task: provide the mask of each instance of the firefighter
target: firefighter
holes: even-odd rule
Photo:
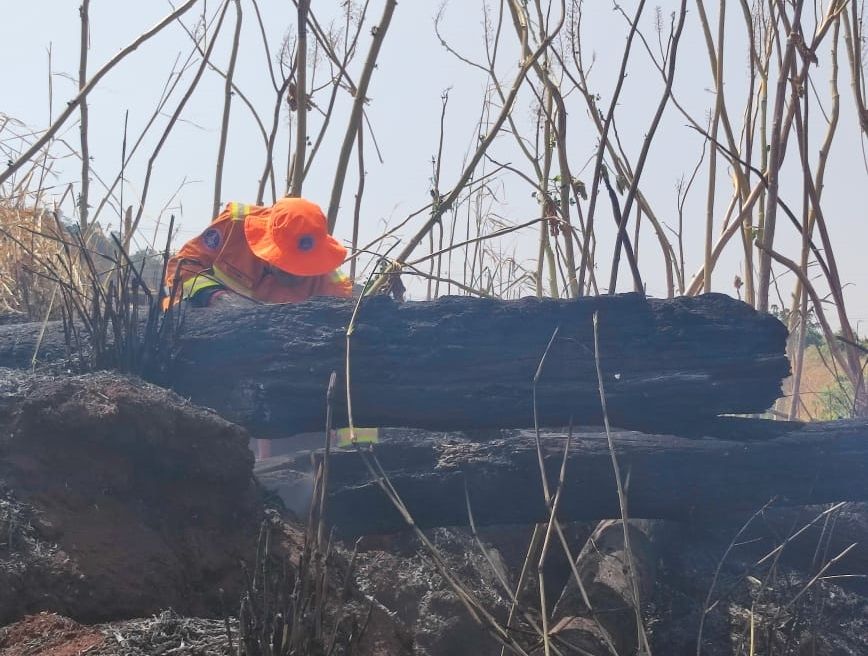
[[[202,234],[186,243],[168,263],[165,285],[164,309],[182,301],[198,307],[209,307],[301,302],[315,296],[352,297],[352,282],[336,268],[346,259],[346,249],[328,233],[326,218],[320,207],[303,198],[283,198],[270,207],[230,202]],[[271,440],[257,439],[258,458],[270,457]]]
[[[199,307],[261,303],[295,303],[317,296],[351,297],[353,284],[337,268],[346,258],[346,249],[328,233],[326,218],[318,205],[301,198],[283,198],[270,207],[230,202],[202,234],[186,243],[169,262],[165,281],[166,295],[165,308],[182,300]]]

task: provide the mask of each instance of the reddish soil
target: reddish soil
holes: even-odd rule
[[[261,522],[267,516],[279,530],[270,541],[269,554],[277,562],[297,564],[303,541],[303,530],[265,509],[262,492],[253,476],[249,437],[243,429],[167,391],[132,378],[110,373],[57,377],[23,374],[0,369],[0,625],[20,621],[0,631],[0,656],[154,656],[168,652],[180,656],[231,653],[223,635],[223,618],[237,612],[247,573],[255,566]],[[412,653],[405,629],[388,614],[353,591],[351,600],[339,607],[331,600],[326,613],[342,617],[348,626],[368,626],[356,652],[360,656],[406,655]],[[330,567],[332,590],[343,588],[345,566]],[[75,622],[91,624],[121,620],[123,641],[113,638],[113,626],[87,627]],[[171,617],[160,611],[173,608]]]
[[[248,436],[242,429],[159,388],[111,373],[68,378],[25,377],[0,383],[0,424],[6,428],[0,438],[0,529],[4,524],[4,509],[14,517],[5,520],[17,533],[8,558],[0,543],[0,624],[43,610],[58,611],[79,621],[93,622],[149,615],[170,606],[187,615],[222,615],[220,588],[233,606],[242,587],[240,561],[252,558],[263,508],[252,475],[252,456],[247,448]]]
[[[0,629],[0,656],[81,656],[103,644],[105,637],[100,631],[90,627],[83,626],[71,620],[52,613],[41,613],[37,615],[28,616],[16,623]]]

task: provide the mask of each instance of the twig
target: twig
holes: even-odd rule
[[[541,443],[540,426],[538,414],[537,391],[538,383],[541,376],[545,361],[552,346],[559,332],[560,326],[557,326],[554,330],[550,339],[547,344],[539,363],[532,382],[532,394],[535,434],[535,442],[544,498],[547,507],[551,508],[552,504],[549,486],[545,469]]]
[[[856,547],[858,543],[852,543],[836,556],[827,562],[813,578],[796,594],[794,598],[785,605],[784,609],[788,609],[805,593],[810,589],[817,580],[821,579],[824,573],[834,565],[845,557],[850,551]]]
[[[847,501],[836,504],[820,513],[816,517],[790,536],[774,549],[756,562],[757,566],[761,565],[770,559],[776,556],[782,552],[788,544],[792,542],[800,535],[820,520],[825,518],[845,506]]]
[[[554,497],[549,507],[549,516],[537,568],[541,613],[543,624],[544,655],[549,656],[552,648],[551,646],[546,603],[546,597],[544,567],[553,527],[557,521],[556,516],[564,486],[566,465],[572,438],[572,421],[565,446],[559,476],[558,486]]]
[[[670,98],[676,70],[677,52],[685,22],[687,0],[682,0],[678,14],[678,22],[670,44],[668,73],[663,94],[658,104],[656,112],[643,141],[642,148],[632,178],[622,210],[622,216],[616,241],[609,287],[609,294],[616,293],[620,249],[626,235],[626,224],[638,193],[638,184],[645,165],[650,147],[666,106]]]
[[[511,601],[511,608],[520,610],[525,620],[540,636],[544,636],[544,629],[540,628],[534,617],[519,605],[518,592],[513,592],[503,574],[500,567],[495,564],[489,552],[485,547],[482,542],[477,529],[471,505],[469,492],[465,479],[465,498],[468,515],[468,520],[471,531],[479,550],[483,555],[501,587],[509,597]],[[507,631],[511,629],[512,615],[510,615],[505,627]]]
[[[219,33],[229,7],[228,0],[224,0],[220,15],[211,40],[206,49],[201,63],[190,85],[169,120],[148,161],[136,216],[132,225],[138,225],[143,215],[154,165],[158,156],[179,118],[186,104],[192,96],[207,66],[209,66],[209,61]]]
[[[351,252],[355,253],[358,248],[358,238],[361,216],[361,208],[362,200],[365,188],[366,174],[364,160],[364,131],[362,126],[360,126],[357,135],[357,149],[358,172],[357,188],[355,196],[351,248]],[[349,277],[351,281],[355,282],[357,262],[355,258],[351,260]]]

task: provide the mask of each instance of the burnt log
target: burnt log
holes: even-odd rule
[[[627,481],[630,518],[699,521],[740,512],[745,518],[773,499],[782,506],[868,500],[868,421],[844,421],[801,425],[770,421],[732,420],[747,432],[759,432],[768,439],[772,431],[784,432],[775,438],[749,442],[714,439],[696,439],[622,431],[613,433],[622,474]],[[419,527],[462,526],[468,524],[465,496],[466,485],[477,525],[530,524],[547,520],[533,431],[514,431],[509,435],[485,442],[412,434],[404,438],[391,434],[372,450]],[[329,462],[328,520],[342,535],[386,534],[404,529],[407,525],[369,474],[361,455],[354,450],[336,450]],[[618,518],[620,514],[607,440],[603,431],[586,429],[575,433],[568,456],[564,491],[558,514],[563,521]],[[311,468],[311,457],[300,455],[256,463],[259,480],[289,499],[299,491],[299,472]],[[555,486],[567,434],[545,434],[541,441],[550,485]]]
[[[583,547],[576,560],[576,568],[591,605],[587,606],[574,578],[569,578],[554,610],[555,623],[550,633],[556,641],[569,647],[571,653],[608,656],[613,653],[622,654],[637,654],[646,653],[639,640],[636,607],[652,595],[656,574],[655,522],[630,521],[626,524],[630,535],[630,546],[628,550],[624,537],[624,524],[619,520],[605,520],[598,525]],[[633,576],[639,596],[638,601],[634,595]],[[541,649],[534,652],[534,656],[544,653]]]
[[[594,357],[593,314],[599,314],[600,353],[611,421],[618,426],[653,431],[682,432],[720,414],[761,413],[773,404],[790,369],[785,353],[786,328],[777,320],[729,297],[717,294],[673,299],[650,299],[634,294],[566,300],[528,298],[516,301],[447,297],[435,301],[398,304],[382,296],[365,301],[357,317],[350,353],[352,404],[356,426],[412,426],[436,431],[533,427],[532,380],[554,330],[560,329],[548,354],[537,389],[540,425],[596,424],[602,421]],[[248,428],[255,436],[277,438],[322,429],[325,418],[325,395],[330,374],[335,370],[340,376],[335,402],[335,425],[347,424],[345,384],[346,332],[354,304],[339,299],[315,299],[302,304],[225,310],[188,310],[173,364],[162,384]],[[0,326],[0,366],[29,367],[38,326]],[[54,325],[41,346],[43,361],[63,356],[63,344]]]

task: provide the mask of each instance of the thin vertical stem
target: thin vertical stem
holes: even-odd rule
[[[169,120],[158,142],[148,160],[137,211],[133,225],[138,225],[142,217],[149,190],[154,164],[187,103],[195,91],[208,64],[228,9],[228,2],[224,2],[211,39],[203,55],[203,59],[187,89]]]
[[[713,246],[714,230],[714,212],[717,177],[717,149],[712,147],[709,159],[709,172],[706,213],[705,256],[704,254],[705,268],[703,283],[703,292],[711,292],[711,283],[713,267],[711,263]],[[715,83],[716,100],[711,129],[712,139],[716,141],[723,108],[723,68],[725,12],[725,0],[721,0],[719,5],[718,38],[716,58]]]
[[[609,422],[606,397],[601,364],[599,341],[599,319],[598,310],[593,313],[594,355],[603,420],[615,478],[623,531],[624,546],[627,558],[627,565],[632,589],[637,628],[637,643],[640,649],[640,653],[650,654],[648,643],[641,614],[641,604],[637,577],[633,560],[633,553],[630,541],[628,505],[617,456]]]
[[[295,64],[296,73],[295,77],[296,81],[295,94],[297,105],[295,154],[293,162],[292,175],[288,195],[294,197],[301,196],[305,167],[307,140],[307,22],[310,0],[299,0],[297,7],[298,39],[296,60]]]
[[[355,254],[358,247],[358,239],[362,198],[364,193],[366,175],[364,161],[364,131],[363,126],[360,126],[357,136],[358,177],[354,208],[351,253]],[[354,282],[356,278],[357,257],[353,257],[350,264],[350,270],[349,274],[350,280]]]
[[[355,91],[355,96],[342,146],[338,158],[335,170],[335,175],[327,213],[329,231],[333,232],[335,226],[351,151],[358,130],[362,122],[364,106],[367,100],[367,94],[369,85],[378,56],[397,4],[397,0],[386,0],[380,23],[372,29],[373,38],[358,85]]]
[[[590,243],[593,232],[595,210],[603,173],[603,160],[609,137],[609,132],[614,117],[614,113],[623,84],[626,79],[626,70],[633,40],[638,30],[638,23],[645,5],[645,0],[640,0],[631,27],[620,65],[620,69],[613,97],[600,134],[600,140],[594,165],[594,174],[590,196],[590,203],[587,215],[586,228],[583,240],[578,282],[580,289],[584,289],[586,270],[591,276],[594,265],[593,260],[590,256]]]
[[[757,310],[768,312],[771,275],[771,252],[774,243],[779,189],[780,168],[783,160],[784,143],[786,136],[783,132],[783,115],[787,88],[795,61],[796,42],[804,0],[796,0],[792,31],[788,37],[776,87],[775,105],[773,109],[767,173],[768,186],[765,207],[765,220],[759,240],[762,246],[759,258],[757,301]],[[778,5],[782,20],[786,18],[783,2],[778,1]]]
[[[654,117],[645,137],[635,170],[624,204],[616,241],[612,264],[608,293],[613,295],[616,291],[621,246],[626,240],[626,223],[632,209],[632,205],[638,194],[638,185],[645,166],[650,148],[664,111],[672,94],[672,89],[676,71],[677,53],[686,18],[686,10],[687,0],[682,0],[678,14],[678,21],[671,39],[668,55],[668,68],[663,95],[660,100]],[[641,280],[634,280],[637,286],[641,284]]]
[[[80,105],[81,168],[81,187],[79,201],[79,219],[82,235],[86,232],[88,225],[88,204],[90,180],[90,161],[88,135],[89,114],[87,100],[83,99]],[[90,38],[89,11],[90,0],[83,0],[80,9],[81,30],[80,39],[79,83],[79,93],[83,92],[87,83],[87,58]]]
[[[236,23],[229,63],[225,79],[223,112],[215,175],[214,196],[212,210],[212,216],[216,216],[220,211],[223,172],[228,135],[232,98],[233,79],[239,48],[242,23],[242,9],[240,0],[234,0],[236,11]]]

